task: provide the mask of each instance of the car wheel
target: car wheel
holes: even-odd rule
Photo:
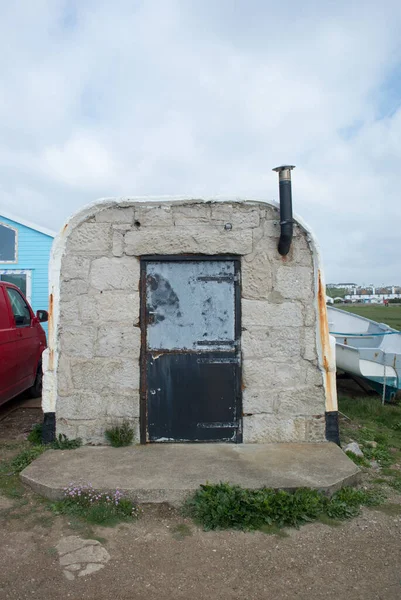
[[[29,394],[34,398],[40,397],[42,393],[42,381],[43,377],[42,370],[42,363],[39,363],[37,371],[35,380],[33,385],[29,390]]]

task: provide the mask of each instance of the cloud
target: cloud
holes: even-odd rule
[[[286,161],[297,165],[293,178],[294,209],[310,223],[322,245],[327,279],[399,283],[399,252],[397,244],[401,217],[401,206],[397,196],[401,185],[399,167],[401,157],[400,46],[401,5],[395,0],[358,2],[288,2],[285,9],[271,1],[191,0],[104,1],[42,0],[32,3],[21,0],[1,7],[0,30],[4,51],[0,57],[2,88],[0,92],[0,206],[51,228],[59,228],[69,213],[97,197],[110,195],[169,194],[223,195],[278,199],[277,179],[271,168]]]

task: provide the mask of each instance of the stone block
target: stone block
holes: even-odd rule
[[[76,391],[70,396],[60,397],[57,404],[57,420],[61,419],[65,419],[80,420],[78,419],[89,420],[96,419],[103,414],[105,410],[103,397],[98,392],[86,391]]]
[[[257,330],[247,331],[243,332],[241,345],[244,361],[253,358],[269,358],[273,361],[292,360],[299,358],[301,350],[301,328],[281,327],[265,327]]]
[[[75,297],[68,301],[64,300],[64,296],[60,298],[59,309],[60,323],[62,324],[68,322],[77,323],[80,319],[79,307],[80,303],[80,297]]]
[[[82,321],[98,322],[99,321],[105,324],[109,322],[124,322],[127,327],[139,324],[139,293],[130,293],[119,291],[106,291],[102,293],[100,292],[93,294],[84,296],[80,298],[80,317]]]
[[[67,396],[73,393],[74,388],[71,373],[70,359],[64,354],[60,353],[58,360],[57,371],[57,392],[59,396]]]
[[[316,363],[310,361],[302,360],[301,364],[302,372],[302,379],[306,385],[315,386],[321,386],[323,383],[323,374],[318,365],[316,360]]]
[[[303,323],[303,318],[300,304],[292,302],[286,302],[282,304],[274,304],[264,300],[258,300],[242,299],[242,326],[247,330],[252,331],[267,327],[278,327],[282,326],[291,327],[300,327]]]
[[[109,418],[132,419],[139,418],[140,408],[140,393],[138,389],[134,389],[123,393],[117,393],[112,389],[107,396],[103,391],[103,397],[105,398],[106,416]]]
[[[61,271],[62,276],[61,279],[65,281],[70,279],[74,279],[87,280],[89,272],[90,262],[90,258],[83,256],[68,254],[68,253],[63,256],[62,260]]]
[[[90,358],[94,356],[94,351],[96,335],[96,331],[95,327],[87,324],[83,325],[74,325],[70,324],[64,325],[61,324],[60,329],[60,344],[61,352],[68,356],[80,357],[85,358]]]
[[[129,223],[133,223],[135,215],[135,206],[126,207],[112,206],[104,209],[96,215],[96,222],[103,223],[122,223],[124,224]]]
[[[306,360],[312,361],[317,359],[316,338],[316,331],[314,327],[308,327],[303,329],[302,357]]]
[[[271,414],[274,413],[278,397],[278,393],[273,389],[266,386],[264,390],[245,388],[243,391],[243,396],[242,400],[243,404],[243,414],[248,416],[254,414],[267,413]]]
[[[141,206],[137,204],[135,210],[135,221],[139,224],[137,229],[142,231],[143,228],[164,228],[168,227],[173,228],[174,224],[172,207],[168,205],[150,206]]]
[[[142,230],[127,232],[125,236],[125,254],[132,256],[139,256],[145,254],[173,254],[194,253],[210,255],[229,253],[236,254],[246,254],[252,251],[252,230],[236,231],[228,231],[212,228],[195,227],[182,230],[172,230],[166,229],[161,236],[159,231],[151,229],[146,231]]]
[[[254,228],[259,227],[260,221],[260,214],[258,209],[250,208],[245,205],[237,206],[231,203],[221,202],[219,203],[213,203],[211,206],[211,216],[212,220],[217,222],[222,226],[226,223],[230,223],[234,229],[238,230],[239,229]]]
[[[269,356],[266,358],[259,358],[249,359],[243,363],[243,380],[245,387],[252,391],[255,389],[265,390],[271,388],[293,388],[301,377],[301,370],[298,363],[290,364],[286,362],[280,363],[274,363]]]
[[[112,243],[112,252],[113,256],[118,257],[122,257],[124,253],[124,232],[118,230],[114,230],[113,232]]]
[[[85,222],[73,229],[67,240],[66,249],[66,254],[89,255],[96,255],[100,256],[109,254],[111,251],[111,240],[112,230],[110,224],[102,223],[91,223]]]
[[[62,280],[60,286],[60,296],[63,300],[63,302],[67,302],[72,300],[81,295],[85,295],[88,291],[89,285],[87,280],[77,279],[70,279],[66,280]]]
[[[81,390],[92,390],[97,392],[101,392],[106,388],[113,388],[117,391],[127,389],[139,389],[139,360],[130,359],[132,360],[113,358],[96,358],[88,360],[81,360],[75,358],[71,360],[71,373],[74,389]]]
[[[320,414],[322,415],[317,415],[306,418],[306,442],[319,442],[326,441],[325,426],[325,414]]]
[[[255,299],[268,299],[269,295],[273,289],[273,275],[271,266],[268,255],[264,252],[256,253],[255,252],[247,256],[248,260],[246,262],[243,258],[242,261],[242,290],[241,292],[242,298]],[[248,259],[252,255],[252,260]]]
[[[309,302],[304,304],[304,325],[308,327],[314,327],[316,324],[317,320],[316,316],[316,312],[315,301],[311,302]]]
[[[199,223],[209,223],[211,218],[211,207],[210,203],[191,203],[193,204],[183,205],[172,207],[173,217],[175,226],[193,226]]]
[[[268,414],[255,414],[243,418],[243,443],[265,443],[288,442],[304,442],[306,439],[306,421],[304,417],[300,416],[296,417],[284,418]]]
[[[90,283],[93,288],[103,291],[108,290],[125,290],[129,291],[138,290],[140,275],[140,261],[134,257],[110,258],[102,257],[92,261],[90,272]]]
[[[140,329],[132,324],[124,322],[120,323],[111,322],[99,326],[98,331],[97,341],[95,349],[95,355],[99,357],[128,356],[139,359],[141,343],[141,334]]]
[[[278,393],[278,397],[276,405],[277,414],[284,415],[311,415],[324,413],[325,409],[325,403],[324,390],[322,386],[300,385],[295,381],[293,389],[282,390]]]
[[[313,296],[313,292],[312,283],[313,285],[312,271],[310,268],[306,267],[295,266],[291,268],[284,266],[279,266],[275,274],[275,284],[274,289],[282,294],[286,299],[301,300],[312,300]]]

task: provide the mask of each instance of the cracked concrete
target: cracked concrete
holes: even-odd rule
[[[106,549],[97,540],[83,539],[77,536],[68,536],[61,539],[56,546],[59,557],[60,566],[64,568],[63,573],[68,580],[74,580],[76,576],[80,577],[92,574],[104,568],[105,564],[110,560],[110,556]]]

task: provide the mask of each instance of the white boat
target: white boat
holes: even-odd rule
[[[401,395],[401,332],[386,325],[331,306],[327,306],[329,327],[330,333],[336,338],[336,367],[353,376],[363,378],[369,381],[370,386],[382,394],[385,399],[390,401]]]

